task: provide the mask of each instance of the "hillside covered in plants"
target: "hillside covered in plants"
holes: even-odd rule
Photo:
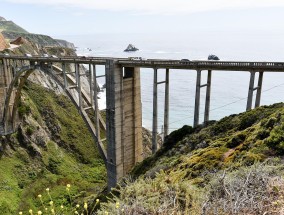
[[[194,129],[188,125],[171,133],[166,139],[163,147],[154,155],[148,158],[134,168],[130,176],[121,181],[120,185],[113,191],[113,197],[101,205],[99,213],[119,214],[279,214],[283,213],[284,207],[283,189],[284,185],[284,165],[282,157],[284,153],[284,106],[282,102],[271,106],[264,106],[241,114],[228,116],[216,122],[212,122],[205,127],[201,126]]]
[[[43,201],[48,202],[50,201],[46,193],[46,188],[49,188],[54,202],[65,206],[71,203],[65,189],[67,184],[72,184],[71,195],[79,201],[88,197],[95,195],[103,189],[106,183],[106,171],[104,163],[100,157],[93,140],[83,120],[74,106],[68,98],[63,95],[58,95],[53,92],[30,82],[25,87],[19,108],[19,114],[22,121],[16,133],[0,138],[0,215],[16,214],[20,211],[25,211],[42,209],[42,205],[37,196],[40,195],[44,196]]]

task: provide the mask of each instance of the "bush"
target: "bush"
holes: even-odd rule
[[[243,143],[246,138],[246,135],[242,133],[240,133],[238,134],[231,139],[227,144],[227,147],[230,148],[234,148],[240,144]]]
[[[284,188],[283,165],[267,163],[256,163],[255,165],[248,167],[243,167],[233,172],[224,172],[216,174],[209,184],[206,188],[207,192],[207,198],[204,202],[203,212],[206,214],[230,214],[271,214],[272,210],[276,212],[275,214],[279,214],[281,207],[275,204],[284,193],[283,188]]]
[[[21,118],[25,116],[26,115],[30,114],[31,112],[31,108],[30,107],[26,105],[21,103],[18,108],[18,111],[19,115]]]
[[[270,136],[265,140],[265,144],[271,148],[275,150],[276,154],[281,155],[283,155],[284,153],[284,125],[280,125],[282,126],[277,126],[270,132]]]
[[[190,126],[185,125],[180,129],[176,130],[170,133],[171,134],[167,136],[164,143],[164,147],[167,149],[169,149],[171,148],[177,143],[185,137],[185,136],[190,134],[194,132],[194,129]]]
[[[34,132],[34,127],[30,126],[28,126],[26,130],[26,134],[29,136],[31,136]]]
[[[256,111],[252,110],[252,111],[244,113],[244,114],[241,118],[241,120],[238,128],[239,130],[243,130],[253,125],[258,119],[258,113],[257,115]]]

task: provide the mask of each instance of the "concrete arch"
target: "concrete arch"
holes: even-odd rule
[[[44,73],[54,80],[62,89],[65,89],[65,92],[75,106],[86,124],[92,135],[92,136],[96,143],[99,151],[105,163],[107,162],[107,158],[106,151],[103,145],[98,139],[96,135],[96,130],[92,123],[92,122],[85,110],[79,107],[79,106],[71,92],[70,89],[67,89],[59,78],[51,71],[53,67],[48,64],[40,64],[38,65],[34,65],[24,66],[19,70],[15,74],[12,81],[9,86],[6,98],[4,107],[4,111],[2,121],[5,128],[7,125],[7,123],[11,123],[13,129],[16,119],[16,113],[18,105],[20,99],[21,91],[24,85],[30,74],[36,70]],[[14,89],[16,89],[12,110],[12,115],[9,121],[9,104],[11,103],[12,95]]]

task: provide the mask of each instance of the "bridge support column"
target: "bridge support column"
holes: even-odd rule
[[[142,117],[141,100],[140,77],[140,68],[124,68],[124,76],[123,73],[123,68],[113,60],[107,60],[106,65],[106,91],[107,111],[106,115],[107,121],[107,166],[108,188],[109,190],[116,185],[119,179],[129,172],[136,163],[142,161]]]
[[[204,121],[205,125],[209,120],[210,106],[211,87],[211,83],[212,71],[210,70],[208,70],[207,81],[206,95],[205,108]]]
[[[165,86],[165,96],[164,113],[164,140],[167,135],[168,135],[169,131],[169,69],[166,69]]]
[[[205,103],[204,120],[204,124],[205,124],[209,121],[210,103],[211,87],[211,83],[212,71],[210,70],[208,70],[207,79],[207,83],[202,85],[201,84],[201,70],[197,70],[196,90],[195,99],[194,119],[193,127],[194,125],[194,127],[198,126],[199,122],[200,108],[200,94],[201,88],[206,87],[206,98]]]
[[[93,67],[93,71],[90,65],[89,69],[90,67],[90,91],[92,92],[91,95],[91,103],[92,107],[94,105],[95,112],[95,116],[96,134],[97,138],[99,142],[101,141],[100,132],[100,123],[99,119],[100,113],[98,105],[98,92],[97,77],[96,70],[96,66],[94,63]],[[93,79],[93,84],[92,82]]]
[[[255,108],[260,106],[261,94],[262,89],[263,75],[264,72],[262,71],[259,72],[258,80],[258,84],[257,87],[254,87],[255,77],[255,73],[257,72],[252,71],[250,77],[249,89],[248,93],[247,104],[246,111],[250,110],[252,109],[253,93],[256,89],[257,90],[256,95],[255,104]]]
[[[255,72],[250,72],[250,80],[248,93],[247,104],[246,111],[251,110],[252,106],[253,95],[254,87],[255,76]]]
[[[152,153],[154,154],[157,150],[157,134],[158,118],[158,107],[157,88],[158,87],[157,74],[158,73],[157,68],[154,68],[153,88],[153,114],[152,131]]]
[[[262,70],[260,73],[259,71],[258,83],[256,95],[255,108],[260,106],[261,94],[262,89],[263,75],[264,72]]]
[[[196,88],[195,98],[195,102],[194,117],[194,121],[193,126],[196,127],[199,123],[199,117],[200,101],[200,96],[201,80],[201,70],[197,70]]]

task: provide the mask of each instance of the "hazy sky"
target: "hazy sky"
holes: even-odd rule
[[[47,34],[55,36],[102,33],[142,33],[144,32],[156,34],[163,33],[188,33],[196,31],[228,31],[243,32],[260,30],[259,31],[284,33],[284,0],[185,0],[144,0],[140,1],[130,0],[0,0],[1,6],[0,15],[9,20],[12,20],[30,32],[35,33]]]

